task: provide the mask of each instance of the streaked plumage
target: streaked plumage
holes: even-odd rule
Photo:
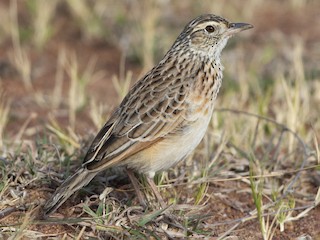
[[[222,66],[220,62],[220,55],[229,37],[233,34],[252,27],[250,24],[239,23],[233,24],[222,18],[208,13],[199,17],[190,22],[181,33],[171,48],[161,61],[139,81],[135,84],[104,126],[97,135],[86,155],[80,169],[72,176],[67,179],[56,191],[45,207],[45,212],[48,214],[54,211],[69,197],[76,191],[89,183],[97,173],[114,166],[125,166],[130,169],[146,174],[150,177],[154,176],[155,172],[167,169],[178,162],[193,151],[204,136],[212,114],[214,103],[222,81]]]

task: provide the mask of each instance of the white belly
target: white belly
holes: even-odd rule
[[[207,129],[209,122],[211,118],[211,111],[208,116],[204,116],[191,124],[188,128],[186,128],[182,135],[171,135],[164,138],[165,139],[156,143],[151,147],[140,152],[135,155],[131,158],[126,161],[128,166],[138,171],[146,174],[150,177],[154,176],[155,172],[165,170],[176,164],[183,159],[188,155],[195,149],[202,139]]]

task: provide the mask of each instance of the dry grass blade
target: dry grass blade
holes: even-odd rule
[[[91,58],[88,63],[84,71],[80,71],[78,64],[77,56],[75,54],[71,54],[71,58],[67,62],[63,61],[62,63],[66,63],[64,67],[70,79],[69,98],[68,97],[69,109],[69,120],[72,131],[75,127],[76,118],[76,114],[79,109],[83,108],[87,101],[87,94],[86,90],[89,82],[94,80],[94,76],[93,72],[96,62],[97,58]]]
[[[56,7],[59,2],[59,1],[34,1],[30,2],[31,7],[34,12],[33,25],[34,32],[33,37],[34,44],[39,48],[43,48],[44,45],[48,40],[51,36],[53,30],[51,24],[52,19],[55,14]]]
[[[10,102],[5,96],[1,90],[1,87],[0,90],[0,149],[3,149],[4,145],[3,144],[4,131],[7,123],[8,122],[10,107]]]
[[[66,64],[67,59],[66,54],[66,50],[63,48],[59,50],[57,61],[57,69],[55,77],[55,83],[53,91],[52,102],[52,107],[55,108],[53,109],[58,108],[62,101],[62,95],[63,83],[64,71],[64,67]]]
[[[95,126],[97,130],[101,129],[101,128],[105,122],[106,116],[107,115],[106,113],[108,109],[106,111],[106,107],[102,104],[99,104],[92,99],[91,98],[90,105],[90,117]]]
[[[120,101],[125,97],[129,90],[132,82],[132,73],[131,71],[125,72],[125,55],[122,55],[121,58],[120,66],[119,71],[119,77],[117,76],[113,76],[112,79],[113,86],[115,89],[119,98],[119,102]]]
[[[172,207],[172,205],[167,206],[166,208],[155,211],[151,213],[149,213],[143,216],[141,216],[138,222],[138,226],[144,226],[151,221],[155,219],[159,216],[166,212],[166,211]]]
[[[104,26],[101,21],[99,15],[100,14],[96,12],[101,10],[101,5],[96,9],[97,11],[94,11],[94,8],[95,4],[99,4],[99,2],[95,3],[91,3],[84,1],[71,0],[66,3],[70,6],[70,7],[74,15],[79,21],[83,29],[83,32],[88,39],[103,36],[105,32]]]
[[[34,91],[31,80],[31,63],[26,52],[22,47],[21,45],[19,31],[18,32],[19,27],[17,13],[17,0],[13,0],[11,1],[10,2],[10,15],[12,23],[11,34],[13,45],[13,52],[10,56],[13,63],[16,67],[20,74],[22,78],[23,82],[25,86],[29,91],[34,92]]]

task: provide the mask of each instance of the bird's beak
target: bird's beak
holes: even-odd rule
[[[226,32],[227,37],[228,36],[231,36],[235,34],[244,30],[250,29],[253,28],[253,25],[246,23],[230,23]]]

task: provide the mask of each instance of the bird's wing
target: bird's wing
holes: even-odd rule
[[[82,164],[90,170],[95,170],[107,168],[118,164],[121,160],[138,152],[148,147],[154,143],[162,139],[165,135],[179,130],[185,120],[186,108],[187,108],[185,99],[191,84],[192,74],[187,77],[181,75],[177,69],[171,68],[162,68],[160,64],[149,72],[146,76],[134,85],[110,119],[100,131],[94,140]]]

